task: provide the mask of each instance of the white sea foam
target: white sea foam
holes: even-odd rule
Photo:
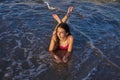
[[[49,5],[49,3],[45,1],[44,3],[47,5],[48,9],[53,10],[57,9],[56,8]]]
[[[97,70],[95,66],[88,74],[85,78],[81,79],[84,80],[90,80],[88,79],[92,76],[90,75],[95,75],[95,73]]]

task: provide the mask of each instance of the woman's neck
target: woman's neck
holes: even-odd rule
[[[60,39],[60,41],[65,42],[67,39],[67,37],[63,37],[65,38]]]

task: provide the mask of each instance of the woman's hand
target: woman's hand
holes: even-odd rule
[[[51,34],[56,35],[56,31],[52,31],[54,32]]]
[[[68,62],[68,57],[64,56],[63,58],[63,62],[66,63]]]
[[[62,62],[60,58],[58,56],[54,55],[55,61],[55,62],[60,63]]]

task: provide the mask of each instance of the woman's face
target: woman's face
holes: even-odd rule
[[[61,39],[65,38],[67,34],[63,28],[58,27],[57,31],[57,35],[59,39]]]

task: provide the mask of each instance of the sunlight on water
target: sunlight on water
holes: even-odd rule
[[[12,1],[6,0],[1,0],[0,3],[0,80],[120,80],[120,74],[119,72],[120,68],[120,62],[119,64],[120,56],[120,29],[120,4],[118,0],[61,0],[16,0]],[[55,13],[63,17],[67,10],[68,6],[74,6],[74,9],[67,23],[69,24],[70,28],[75,40],[74,44],[73,53],[72,57],[68,64],[58,64],[54,63],[52,59],[49,55],[48,49],[52,31],[57,23],[53,19],[51,15]]]

